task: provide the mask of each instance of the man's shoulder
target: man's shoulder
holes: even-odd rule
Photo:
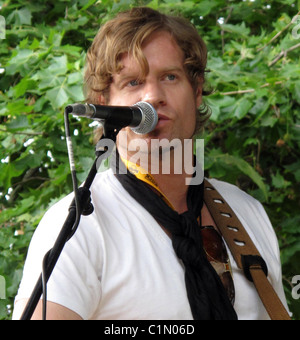
[[[209,183],[211,183],[215,188],[227,202],[229,205],[232,204],[240,206],[243,204],[251,204],[256,205],[261,208],[261,203],[256,199],[241,189],[237,186],[233,184],[213,178],[214,179],[207,179]]]
[[[271,228],[271,224],[264,208],[261,202],[241,189],[237,186],[230,183],[215,179],[208,179],[209,183],[211,183],[237,215],[238,218],[245,220],[256,229],[255,225],[261,225],[268,226],[268,229]]]

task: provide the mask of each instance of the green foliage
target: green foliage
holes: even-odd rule
[[[83,100],[82,86],[85,54],[100,25],[118,12],[138,4],[144,4],[171,13],[179,13],[188,18],[196,26],[206,42],[209,50],[208,67],[210,71],[207,82],[214,90],[213,94],[205,99],[212,109],[211,119],[205,130],[205,167],[208,175],[236,184],[264,203],[279,239],[287,299],[296,319],[300,318],[300,302],[291,298],[291,277],[300,274],[299,258],[300,254],[300,115],[299,110],[300,98],[299,37],[292,36],[293,29],[300,21],[291,21],[300,9],[300,1],[286,0],[255,1],[195,0],[186,1],[174,0],[133,1],[125,0],[57,0],[45,1],[5,0],[0,2],[1,7],[0,14],[6,18],[6,39],[0,41],[0,192],[0,274],[6,278],[6,300],[0,300],[0,319],[9,319],[13,302],[21,276],[26,251],[33,232],[45,211],[55,202],[72,190],[68,159],[64,133],[63,109],[66,104]],[[94,156],[94,147],[92,143],[92,129],[87,121],[73,119],[71,124],[79,182],[84,180]]]

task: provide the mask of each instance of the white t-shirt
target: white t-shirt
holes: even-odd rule
[[[67,242],[50,278],[47,287],[47,299],[64,306],[80,315],[83,319],[130,320],[191,320],[192,316],[186,293],[183,265],[174,252],[171,240],[148,212],[130,196],[110,170],[97,174],[91,189],[94,212],[88,216],[82,216],[78,229],[72,238]],[[210,180],[235,212],[268,265],[270,281],[286,307],[282,284],[281,269],[277,239],[265,211],[259,202],[233,185],[215,180]],[[53,245],[68,213],[68,208],[73,198],[73,193],[56,204],[45,214],[32,239],[24,269],[24,273],[16,299],[29,298],[41,271],[41,263],[44,255]],[[246,279],[229,252],[235,287],[235,308],[239,319],[265,319],[269,318],[253,285]]]

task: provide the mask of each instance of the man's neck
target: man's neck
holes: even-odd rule
[[[192,176],[193,170],[193,147],[181,151],[179,155],[177,150],[169,150],[168,153],[160,152],[159,156],[149,153],[147,157],[140,157],[139,159],[135,159],[133,154],[128,154],[123,148],[118,148],[121,157],[136,164],[152,175],[160,190],[166,197],[178,213],[184,213],[187,209],[187,201],[188,183]],[[189,157],[186,157],[187,152],[190,152]]]
[[[182,174],[155,174],[153,176],[163,194],[166,196],[174,208],[178,213],[184,213],[187,209],[187,198],[188,186],[186,183],[186,176],[188,175]]]

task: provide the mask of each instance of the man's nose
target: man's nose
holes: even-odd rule
[[[165,92],[159,81],[160,80],[151,80],[153,81],[146,82],[143,89],[142,100],[147,102],[151,104],[156,109],[160,106],[165,104],[166,100]]]

